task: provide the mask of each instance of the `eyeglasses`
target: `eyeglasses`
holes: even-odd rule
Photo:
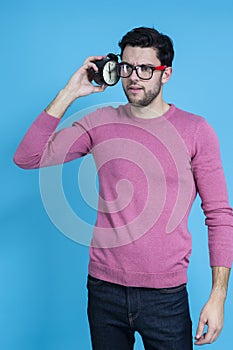
[[[148,80],[152,78],[154,71],[163,71],[165,70],[167,66],[166,65],[156,66],[141,65],[135,66],[125,62],[122,62],[118,64],[118,72],[119,76],[123,78],[127,78],[130,77],[134,70],[135,70],[138,77],[139,78],[143,80]]]

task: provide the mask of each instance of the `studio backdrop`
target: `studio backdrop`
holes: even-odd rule
[[[110,52],[119,54],[118,41],[127,31],[138,26],[152,26],[173,38],[175,50],[174,69],[172,78],[164,88],[164,98],[169,103],[174,103],[177,107],[203,116],[214,128],[219,138],[223,165],[226,177],[231,206],[233,202],[233,188],[232,184],[233,168],[232,156],[233,142],[232,134],[233,124],[231,105],[232,97],[233,63],[233,3],[229,0],[218,2],[197,0],[193,1],[170,0],[163,2],[149,0],[145,2],[125,1],[58,1],[9,0],[0,3],[1,53],[0,57],[1,101],[0,176],[1,180],[0,279],[0,348],[4,350],[91,350],[86,310],[87,298],[86,281],[89,255],[87,235],[91,234],[96,216],[96,192],[98,184],[92,159],[80,159],[44,173],[38,170],[22,170],[13,163],[13,155],[26,130],[88,56],[106,54]],[[188,287],[193,325],[194,335],[201,309],[207,300],[211,289],[211,272],[208,253],[207,230],[199,196],[197,198],[190,214],[189,227],[192,234],[193,250],[190,262]],[[81,98],[73,104],[65,114],[63,126],[100,106],[127,103],[120,82],[103,93]],[[230,350],[232,346],[233,283],[231,279],[225,311],[225,326],[217,342],[204,348],[215,350]],[[137,336],[136,350],[143,349],[141,341]],[[72,232],[75,226],[77,237]],[[56,215],[62,211],[64,215]]]

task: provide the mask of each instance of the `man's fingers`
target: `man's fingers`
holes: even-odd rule
[[[84,69],[86,70],[90,70],[92,68],[97,72],[98,71],[98,67],[96,66],[94,62],[87,62],[85,63],[84,63],[82,67],[86,68]]]
[[[90,62],[101,60],[107,57],[105,56],[107,55],[103,55],[101,56],[91,56],[85,59],[87,60],[84,61],[84,65]]]
[[[198,327],[197,329],[195,338],[198,340],[203,336],[204,328],[206,324],[206,321],[201,319],[199,321]]]
[[[83,67],[87,70],[91,69],[92,67],[96,73],[98,70],[98,68],[94,62],[106,58],[106,54],[105,56],[91,56],[86,59],[83,64]]]
[[[217,330],[212,329],[208,329],[207,333],[205,333],[198,339],[196,336],[197,342],[196,340],[195,345],[199,345],[210,344],[214,342],[217,338],[219,333],[218,332]]]
[[[102,92],[107,88],[107,85],[102,85],[100,86],[94,86],[93,92],[95,93]]]

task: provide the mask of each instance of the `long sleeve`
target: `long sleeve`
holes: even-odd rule
[[[18,147],[14,156],[14,162],[20,167],[26,169],[33,169],[52,165],[61,164],[82,156],[91,151],[92,141],[90,134],[81,123],[75,122],[71,127],[65,128],[57,132],[55,131],[60,119],[52,117],[43,111],[33,123],[28,130]]]
[[[201,205],[206,217],[205,223],[208,227],[208,238],[210,258],[210,266],[220,266],[231,267],[233,254],[233,214],[232,209],[229,204],[228,196],[224,172],[222,166],[219,143],[215,132],[211,126],[204,120],[203,121],[197,130],[195,142],[196,153],[192,160],[192,168],[197,187],[202,203]]]

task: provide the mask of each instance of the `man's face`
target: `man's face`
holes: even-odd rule
[[[129,102],[137,106],[148,106],[155,100],[157,96],[161,94],[161,90],[162,84],[161,80],[162,74],[160,71],[155,71],[151,79],[149,80],[143,80],[138,77],[135,70],[134,70],[131,76],[127,78],[122,78],[122,83],[124,91]],[[156,55],[156,51],[152,48],[145,48],[126,46],[123,52],[122,61],[123,61],[135,66],[142,65],[157,66],[162,65]]]

